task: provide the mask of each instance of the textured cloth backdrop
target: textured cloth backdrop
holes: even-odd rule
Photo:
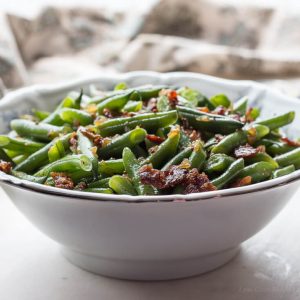
[[[234,6],[223,1],[221,4],[203,0],[160,0],[146,15],[140,15],[132,11],[121,13],[101,9],[73,8],[69,9],[52,7],[46,8],[34,19],[27,19],[14,15],[3,15],[0,21],[1,34],[0,39],[0,87],[15,88],[26,84],[54,82],[94,74],[100,71],[111,72],[123,72],[135,70],[178,71],[192,71],[230,78],[265,80],[274,85],[287,86],[289,94],[298,95],[298,76],[300,79],[300,30],[300,11],[289,13],[269,7],[260,7],[240,5]],[[285,79],[280,81],[273,79]]]

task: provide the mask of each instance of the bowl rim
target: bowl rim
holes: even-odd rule
[[[247,186],[235,188],[197,193],[187,194],[188,195],[179,194],[142,196],[99,194],[87,192],[60,189],[31,182],[19,179],[13,176],[0,172],[0,183],[31,191],[36,193],[73,198],[86,201],[117,202],[138,203],[183,201],[184,202],[208,200],[214,198],[220,198],[246,194],[267,190],[290,184],[300,179],[300,170],[296,170],[295,172],[278,178]],[[150,71],[136,71],[132,72],[115,74],[101,74],[91,77],[85,77],[56,84],[40,84],[22,88],[8,93],[3,98],[0,102],[0,107],[10,104],[17,97],[24,94],[37,93],[41,94],[58,92],[63,89],[67,89],[77,85],[85,85],[96,81],[125,81],[135,77],[144,76],[153,78],[162,82],[171,78],[176,78],[195,79],[209,81],[212,83],[234,87],[247,87],[251,86],[260,90],[267,91],[290,102],[300,104],[299,100],[285,95],[280,92],[275,90],[260,83],[248,80],[236,80],[224,79],[198,73],[184,72],[179,72],[161,73]]]

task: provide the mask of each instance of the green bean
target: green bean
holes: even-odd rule
[[[47,176],[52,172],[63,172],[67,174],[73,179],[73,175],[77,178],[75,173],[81,171],[88,172],[92,170],[92,163],[87,155],[71,155],[63,158],[47,165],[40,170],[36,173],[33,175],[38,177]]]
[[[264,125],[269,127],[270,130],[273,130],[289,124],[292,123],[295,117],[295,112],[292,111],[285,114],[269,119],[258,122],[256,123],[259,124]]]
[[[242,116],[246,114],[248,102],[248,98],[246,97],[242,97],[242,98],[235,103],[234,102],[233,112],[236,113],[237,113]]]
[[[198,111],[197,110],[185,107],[177,107],[178,112],[181,119],[186,120],[190,126],[196,129],[206,131],[217,133],[221,133],[226,134],[231,133],[240,128],[244,126],[244,124],[238,121],[231,118],[214,114],[211,114]]]
[[[61,109],[64,108],[74,108],[75,104],[75,100],[72,97],[68,96],[67,97],[62,100],[62,101],[52,113],[41,122],[41,123],[45,123],[54,125],[58,126],[63,125],[64,122],[61,119],[59,115]]]
[[[225,172],[218,177],[212,180],[211,183],[218,189],[222,188],[224,186],[234,179],[243,169],[244,167],[244,160],[241,158],[232,163],[226,170]]]
[[[278,164],[271,156],[264,152],[259,152],[261,153],[257,153],[254,157],[251,157],[245,158],[245,162],[248,164],[252,164],[257,162],[264,161],[270,163],[274,168],[278,168],[279,166]]]
[[[241,145],[245,144],[250,138],[253,143],[269,133],[269,128],[263,125],[256,124],[250,128],[237,131],[225,137],[216,145],[212,147],[211,152],[214,153],[223,153],[228,154],[235,148],[240,145]]]
[[[1,135],[0,138],[0,147],[2,147],[9,150],[19,151],[27,153],[31,153],[35,152],[45,146],[45,144],[43,143],[35,142],[31,140],[29,140],[18,138],[12,138],[7,136]]]
[[[81,191],[86,192],[95,193],[106,194],[113,194],[113,191],[109,188],[88,188]]]
[[[50,113],[45,111],[33,110],[34,116],[40,121],[42,121],[48,117],[49,117]]]
[[[122,155],[125,168],[126,171],[130,179],[131,179],[136,190],[138,195],[153,195],[157,193],[155,189],[151,186],[142,184],[141,181],[139,171],[140,167],[141,169],[141,165],[140,163],[136,158],[130,149],[126,147],[123,151],[123,155]]]
[[[144,141],[146,135],[146,131],[144,129],[140,128],[136,128],[114,139],[111,143],[106,146],[101,148],[98,150],[98,154],[100,158],[120,157],[122,154],[123,149],[126,147],[132,148],[136,145]]]
[[[137,195],[137,193],[133,185],[129,179],[123,176],[117,175],[112,176],[109,181],[109,186],[114,192],[118,194]]]
[[[36,152],[32,154],[24,161],[17,166],[15,168],[16,171],[22,171],[28,173],[30,173],[40,167],[41,167],[49,162],[48,153],[50,148],[57,143],[58,140],[61,140],[63,143],[66,150],[70,146],[69,142],[71,135],[72,134],[68,134],[68,135],[60,137],[54,140]]]
[[[59,115],[62,120],[67,123],[72,125],[76,124],[78,126],[79,124],[83,126],[85,126],[93,123],[93,119],[91,115],[88,113],[87,112],[71,108],[64,108],[60,110]]]
[[[204,106],[206,101],[207,100],[205,96],[200,93],[199,91],[186,87],[182,88],[180,88],[177,92],[178,94],[188,101],[191,102],[194,107],[200,106]]]
[[[295,167],[294,165],[290,165],[288,166],[287,166],[283,168],[276,170],[275,169],[272,173],[272,178],[277,178],[282,176],[287,175],[295,171]]]
[[[193,146],[193,151],[190,156],[189,159],[191,166],[191,168],[195,168],[199,170],[201,170],[205,162],[206,156],[207,156],[205,150],[203,149],[203,145],[201,141],[200,140],[196,140]]]
[[[8,155],[1,147],[0,150],[0,160],[8,162],[10,162],[14,167],[15,163],[13,161]]]
[[[281,143],[279,142],[277,143],[273,143],[272,145],[268,146],[267,145],[267,150],[270,154],[274,156],[276,155],[280,155],[291,151],[297,148],[294,146],[289,145],[285,143]]]
[[[20,179],[25,180],[36,183],[44,184],[47,178],[47,176],[41,177],[32,176],[27,174],[23,172],[20,172],[12,170],[11,174],[16,177]]]
[[[177,121],[177,111],[168,111],[170,112],[158,113],[150,113],[139,115],[133,117],[119,118],[108,120],[104,122],[97,126],[97,128],[102,136],[110,136],[116,134],[122,134],[128,130],[133,129],[138,126],[139,126],[153,132],[160,128],[169,126],[173,124]]]
[[[135,101],[129,100],[131,101],[128,101],[125,105],[123,109],[124,112],[137,112],[141,110],[143,106],[143,102],[141,101]]]
[[[85,155],[89,158],[92,163],[92,167],[93,175],[97,180],[98,177],[98,157],[96,153],[97,151],[97,146],[96,148],[92,141],[81,132],[81,128],[79,128],[78,132],[77,130],[78,144],[78,149],[80,153]]]
[[[140,98],[145,101],[150,99],[158,97],[161,90],[169,88],[169,87],[164,85],[161,85],[157,86],[144,86],[135,88],[135,90]]]
[[[105,178],[98,180],[90,183],[89,185],[88,183],[88,188],[109,188],[109,182],[110,178]]]
[[[193,150],[193,148],[191,146],[186,148],[181,151],[167,162],[162,169],[162,171],[163,171],[167,170],[170,166],[174,165],[178,165],[186,158],[190,157],[191,154]]]
[[[115,110],[121,110],[126,104],[129,101],[130,97],[134,91],[130,90],[129,92],[121,93],[123,94],[114,95],[102,101],[97,105],[97,109],[99,114],[102,114],[104,109]]]
[[[28,154],[21,154],[23,155],[19,155],[13,158],[14,163],[17,165],[18,165],[24,161],[28,158]]]
[[[156,151],[152,154],[149,156],[148,161],[152,164],[154,168],[160,168],[167,162],[169,157],[173,157],[176,153],[178,147],[180,136],[180,132],[179,128],[175,127],[177,128],[172,129],[168,135],[168,137],[164,142],[159,145]]]
[[[210,173],[218,172],[222,172],[228,168],[235,160],[234,158],[225,154],[221,153],[216,153],[218,154],[214,154],[207,160],[205,168],[205,172]]]
[[[103,175],[110,176],[118,174],[123,174],[124,170],[124,164],[122,159],[111,159],[105,161],[103,160],[99,162],[98,166],[98,170],[99,174]]]
[[[24,137],[35,138],[41,141],[45,141],[47,142],[52,140],[60,135],[60,134],[70,132],[70,131],[71,130],[66,127],[61,127],[48,124],[42,124],[44,123],[37,124],[28,120],[16,119],[11,121],[11,126],[19,135]]]
[[[134,153],[137,158],[144,157],[142,158],[146,158],[148,155],[148,154],[146,150],[144,150],[144,148],[139,145],[134,146],[132,149],[131,149],[133,153]]]
[[[211,152],[214,153],[223,153],[228,154],[233,151],[232,150],[238,146],[246,143],[247,141],[247,133],[243,130],[239,130],[223,138],[219,143],[212,147]]]
[[[296,164],[300,162],[300,147],[291,151],[275,157],[274,160],[278,163],[280,167],[285,167],[292,164]]]
[[[217,94],[209,99],[209,101],[215,108],[219,106],[222,106],[228,108],[231,104],[231,102],[226,95],[222,94]]]
[[[64,144],[61,139],[58,139],[50,148],[48,152],[48,158],[50,163],[60,159],[60,158],[64,158],[62,157],[66,156],[66,151],[64,145]]]
[[[246,167],[238,174],[238,178],[243,178],[249,176],[251,177],[251,183],[256,183],[269,179],[273,172],[275,168],[272,164],[264,161],[263,161],[252,164]]]

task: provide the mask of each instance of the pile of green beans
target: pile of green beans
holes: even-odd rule
[[[182,168],[186,169],[180,174],[197,174],[206,178],[213,189],[232,188],[264,181],[287,175],[300,168],[300,142],[288,139],[281,130],[295,119],[295,113],[291,111],[268,119],[260,119],[258,108],[249,107],[247,96],[231,101],[226,95],[218,94],[209,98],[198,91],[187,87],[161,86],[145,86],[128,88],[124,82],[116,86],[114,90],[98,93],[99,97],[81,92],[72,92],[66,96],[52,112],[34,111],[31,116],[17,119],[11,121],[11,131],[6,135],[0,135],[0,170],[21,179],[50,186],[96,193],[138,195],[151,195],[184,193],[185,189],[182,178],[179,185],[174,184],[164,188],[162,184],[164,176]],[[158,177],[157,184],[146,183],[141,174],[144,167],[149,167]],[[1,163],[7,167],[1,169]],[[193,185],[199,184],[194,180]]]

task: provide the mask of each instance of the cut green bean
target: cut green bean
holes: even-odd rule
[[[157,193],[153,186],[147,185],[142,184],[140,178],[139,171],[141,167],[141,165],[132,152],[129,148],[124,148],[122,158],[123,156],[123,160],[125,168],[125,169],[130,179],[131,179],[136,190],[138,195],[153,195]]]
[[[111,119],[104,122],[97,126],[97,128],[102,136],[108,136],[117,134],[121,134],[138,126],[143,128],[151,132],[155,132],[159,128],[165,127],[169,126],[173,124],[177,121],[177,111],[168,111],[170,112],[158,113],[150,113],[139,115],[133,117],[119,118]]]
[[[252,164],[246,167],[238,174],[238,178],[243,178],[249,176],[251,177],[251,183],[257,183],[266,180],[270,178],[275,168],[274,168],[273,164],[263,161]]]
[[[296,164],[300,162],[300,147],[291,151],[275,157],[274,160],[278,163],[280,167],[285,167],[292,164]]]
[[[98,180],[88,184],[88,188],[109,188],[109,182],[110,178],[104,178],[99,180]]]
[[[42,141],[48,142],[59,136],[60,134],[64,134],[71,131],[70,128],[65,127],[61,127],[48,124],[37,124],[31,121],[21,119],[11,120],[11,126],[20,136],[30,138],[34,138],[39,140]]]
[[[264,125],[269,127],[270,130],[273,130],[282,127],[291,123],[292,123],[295,117],[295,112],[292,111],[285,114],[269,119],[258,122],[256,123],[259,124]]]
[[[16,152],[31,153],[35,152],[44,147],[46,145],[43,143],[35,142],[31,140],[22,139],[18,138],[12,138],[7,136],[1,135],[0,136],[0,148],[4,148],[4,149],[16,151]]]
[[[271,156],[264,152],[260,152],[262,153],[257,153],[254,157],[250,157],[246,158],[245,159],[246,164],[252,164],[257,162],[264,161],[270,163],[274,168],[278,168],[279,166],[278,164]]]
[[[212,184],[219,189],[226,185],[227,184],[231,181],[243,170],[244,166],[244,160],[241,158],[232,163],[227,169],[224,173],[215,179],[211,181]]]
[[[99,174],[103,175],[110,176],[118,174],[123,174],[124,170],[124,164],[122,159],[111,159],[105,161],[103,160],[99,162],[98,166],[98,170]]]
[[[233,112],[236,113],[237,113],[242,116],[246,114],[248,103],[248,98],[244,96],[245,97],[243,97],[235,103],[234,102]]]
[[[63,158],[47,165],[37,172],[34,176],[40,177],[43,176],[49,176],[51,172],[62,172],[67,174],[72,178],[75,173],[81,171],[88,172],[92,170],[92,163],[87,155],[71,155]]]
[[[181,151],[170,160],[166,163],[162,169],[162,171],[164,171],[168,169],[173,165],[179,165],[185,158],[189,158],[193,150],[193,149],[191,146],[186,148]]]
[[[70,108],[64,108],[60,111],[59,115],[62,120],[66,123],[73,125],[76,124],[77,126],[80,125],[85,126],[93,123],[93,119],[91,115],[88,113],[84,111],[79,110]]]
[[[169,157],[173,157],[176,154],[179,142],[180,136],[180,132],[179,128],[175,128],[173,129],[172,129],[168,136],[168,137],[164,142],[159,145],[156,151],[152,154],[150,156],[148,160],[152,165],[155,168],[161,168],[167,162]]]
[[[20,172],[12,170],[11,174],[16,177],[20,179],[25,180],[36,183],[40,183],[41,184],[45,183],[47,176],[41,177],[32,176],[23,172]]]
[[[287,175],[295,171],[295,167],[294,165],[291,165],[287,166],[283,168],[276,170],[275,169],[272,173],[272,178],[276,178]]]
[[[222,172],[228,168],[235,160],[234,158],[223,153],[217,153],[219,154],[214,154],[207,160],[205,168],[205,172],[209,173],[210,174],[216,172]]]
[[[203,168],[205,161],[207,155],[203,147],[202,141],[198,140],[193,144],[193,151],[190,156],[189,159],[191,166],[191,168],[195,168],[199,170],[200,170]]]
[[[137,195],[137,193],[133,185],[129,179],[123,176],[117,175],[112,176],[109,181],[109,186],[114,192],[118,194]]]
[[[144,140],[146,136],[146,132],[143,128],[137,128],[116,138],[109,144],[107,146],[103,147],[98,150],[98,154],[100,158],[107,158],[114,157],[116,158],[122,156],[122,152],[125,147],[133,148],[136,145],[140,143]]]

